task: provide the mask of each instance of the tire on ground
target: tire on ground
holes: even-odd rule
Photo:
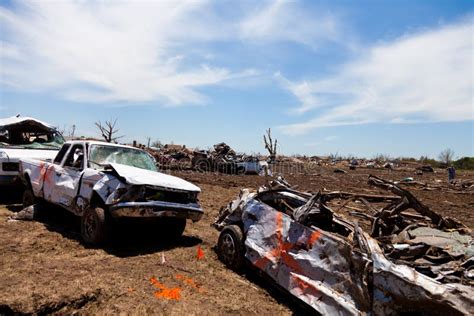
[[[243,235],[241,230],[239,226],[233,225],[229,225],[223,229],[219,237],[218,242],[218,248],[217,250],[219,259],[228,267],[238,272],[242,269],[244,261],[244,252]]]
[[[106,215],[104,209],[99,207],[94,207],[85,210],[82,216],[81,221],[81,235],[83,239],[86,243],[95,245],[104,242],[106,238]]]
[[[24,192],[23,193],[22,200],[22,204],[23,208],[25,208],[29,206],[37,203],[37,200],[31,188],[26,188]]]

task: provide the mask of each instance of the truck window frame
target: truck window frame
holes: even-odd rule
[[[64,144],[61,148],[59,152],[57,154],[53,161],[53,164],[60,165],[61,165],[64,159],[64,158],[68,152],[70,147],[71,147],[71,144]]]
[[[84,144],[80,143],[82,144],[71,144],[71,146],[62,164],[63,168],[71,169],[72,170],[76,170],[80,171],[85,169],[86,163],[86,153],[85,149]],[[82,167],[77,167],[71,166],[66,164],[73,156],[75,152],[78,148],[82,149],[83,155]]]

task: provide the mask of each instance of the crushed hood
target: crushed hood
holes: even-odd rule
[[[119,176],[124,178],[127,183],[134,185],[147,185],[166,188],[170,189],[188,191],[197,192],[201,192],[200,188],[193,184],[189,182],[178,177],[173,176],[158,172],[138,168],[121,164],[111,163],[110,166],[116,171]]]

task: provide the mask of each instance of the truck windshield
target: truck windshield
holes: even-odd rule
[[[90,150],[89,157],[89,161],[92,167],[100,167],[112,163],[116,163],[130,166],[153,171],[157,171],[155,163],[151,157],[145,152],[137,149],[120,147],[103,145],[91,145]]]

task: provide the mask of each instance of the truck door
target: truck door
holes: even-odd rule
[[[72,144],[65,143],[60,150],[54,160],[52,164],[50,163],[40,165],[40,178],[38,186],[42,191],[42,193],[38,193],[38,195],[43,195],[43,198],[50,202],[56,203],[58,199],[53,195],[53,190],[55,186],[55,173],[57,168],[62,168],[62,164]]]
[[[54,185],[52,189],[52,202],[60,205],[72,211],[74,206],[74,201],[77,194],[80,183],[80,179],[85,166],[85,148],[83,144],[76,144],[71,147],[63,164],[59,166],[57,165],[54,166],[54,174],[52,175]]]

